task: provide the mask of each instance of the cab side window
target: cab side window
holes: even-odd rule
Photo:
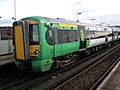
[[[48,29],[46,33],[46,40],[48,44],[53,45],[54,43],[54,35],[53,31],[54,30]]]

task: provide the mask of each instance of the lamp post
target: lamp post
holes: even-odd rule
[[[1,30],[0,32],[0,41],[1,39]],[[2,18],[1,15],[0,18]]]
[[[14,20],[16,20],[16,0],[14,0],[14,17],[11,18]]]
[[[97,19],[89,19],[93,22],[91,23],[94,24],[94,21]]]
[[[1,19],[3,17],[1,16],[0,16]]]
[[[105,24],[105,22],[101,22],[101,26]]]
[[[107,26],[110,26],[110,24],[107,24]]]
[[[79,14],[81,14],[81,12],[80,12],[78,13],[77,14],[77,22],[79,22]]]

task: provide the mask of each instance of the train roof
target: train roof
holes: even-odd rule
[[[69,20],[62,19],[56,18],[58,19],[43,17],[46,19],[50,21],[50,22],[57,23],[61,23],[75,25],[83,26],[90,27],[94,27],[99,28],[97,27],[102,28],[109,28],[111,27],[97,25],[96,24],[92,24],[80,22],[71,21]]]
[[[109,27],[117,30],[120,31],[120,26],[109,26]]]
[[[51,22],[55,23],[59,23],[70,24],[75,25],[79,25],[79,23],[73,21],[62,19],[56,18],[58,19],[50,18],[44,17]]]
[[[52,23],[58,23],[65,24],[76,25],[88,27],[101,28],[108,28],[109,29],[111,27],[97,25],[96,24],[92,24],[80,22],[72,21],[59,18],[51,18],[38,16],[33,16],[31,17],[27,17],[27,19],[30,18],[38,19],[39,20],[44,18],[45,19]],[[24,19],[26,19],[25,17]]]
[[[59,18],[51,18],[38,16],[33,16],[31,17],[23,18],[23,20],[26,19],[31,18],[38,19],[39,20],[44,18],[45,19],[49,21],[50,22],[54,23],[58,23],[69,24],[74,25],[87,26],[92,26],[96,27],[94,26],[99,27],[97,26],[101,27],[105,27],[103,26],[101,26],[93,24],[86,23],[73,21],[63,19]]]

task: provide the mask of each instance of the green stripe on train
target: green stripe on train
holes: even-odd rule
[[[90,44],[90,40],[86,40],[86,48],[88,48]]]

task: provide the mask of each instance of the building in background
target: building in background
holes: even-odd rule
[[[12,39],[13,33],[13,28],[11,27],[0,27],[0,40],[5,40]]]

